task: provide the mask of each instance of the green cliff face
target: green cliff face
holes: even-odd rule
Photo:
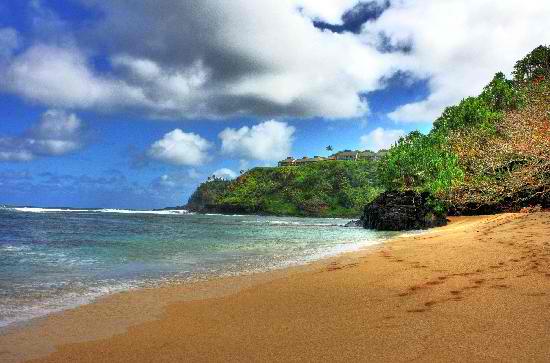
[[[210,181],[202,184],[191,198],[188,207],[193,210],[200,210],[192,206],[201,204],[197,198],[200,195],[214,196],[213,200],[204,199],[205,210],[228,213],[252,213],[282,215],[321,216],[327,217],[334,216],[347,216],[352,217],[359,216],[364,205],[380,193],[380,188],[375,185],[376,161],[322,161],[308,165],[271,168],[255,168],[247,172],[232,182],[223,182],[224,191],[220,191],[220,181]]]

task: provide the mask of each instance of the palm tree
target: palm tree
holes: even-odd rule
[[[333,147],[330,145],[329,144],[326,148],[326,150],[330,152],[331,151],[333,151]]]

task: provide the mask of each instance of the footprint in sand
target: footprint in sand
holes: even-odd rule
[[[426,311],[426,309],[418,308],[420,309],[413,309],[407,310],[407,312],[412,313],[421,313]]]
[[[425,285],[432,285],[430,286],[442,284],[445,282],[441,281],[430,281],[425,283],[427,284]]]
[[[523,294],[524,296],[535,297],[539,297],[544,296],[547,294],[543,292],[538,292],[540,293],[527,293]]]

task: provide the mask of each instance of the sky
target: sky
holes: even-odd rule
[[[426,133],[444,108],[479,92],[498,70],[510,74],[516,61],[538,45],[550,43],[548,28],[550,4],[547,0],[387,0],[364,1],[356,0],[164,0],[156,2],[145,0],[24,0],[0,1],[0,204],[17,205],[148,209],[185,204],[192,191],[210,175],[234,179],[240,172],[256,166],[273,166],[286,156],[329,155],[325,148],[377,150],[390,147],[398,138],[415,129]]]

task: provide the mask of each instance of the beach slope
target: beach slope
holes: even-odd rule
[[[178,361],[363,361],[547,361],[550,354],[550,213],[535,213],[454,218],[449,225],[420,235],[410,235],[393,240],[375,249],[346,255],[301,269],[290,269],[233,289],[236,279],[194,285],[122,294],[41,322],[42,326],[24,328],[0,337],[0,354],[14,358],[14,350],[29,346],[39,346],[49,339],[51,353],[38,357],[37,362],[106,362],[129,361],[137,362]],[[224,293],[189,297],[190,291],[206,291],[206,285],[213,289],[225,289]],[[63,332],[55,332],[70,315],[71,323],[64,327],[71,332],[63,342]],[[129,328],[117,330],[112,321],[127,321]],[[131,316],[148,316],[147,321],[133,321]],[[112,336],[101,337],[101,326]],[[151,306],[163,306],[157,312]]]

